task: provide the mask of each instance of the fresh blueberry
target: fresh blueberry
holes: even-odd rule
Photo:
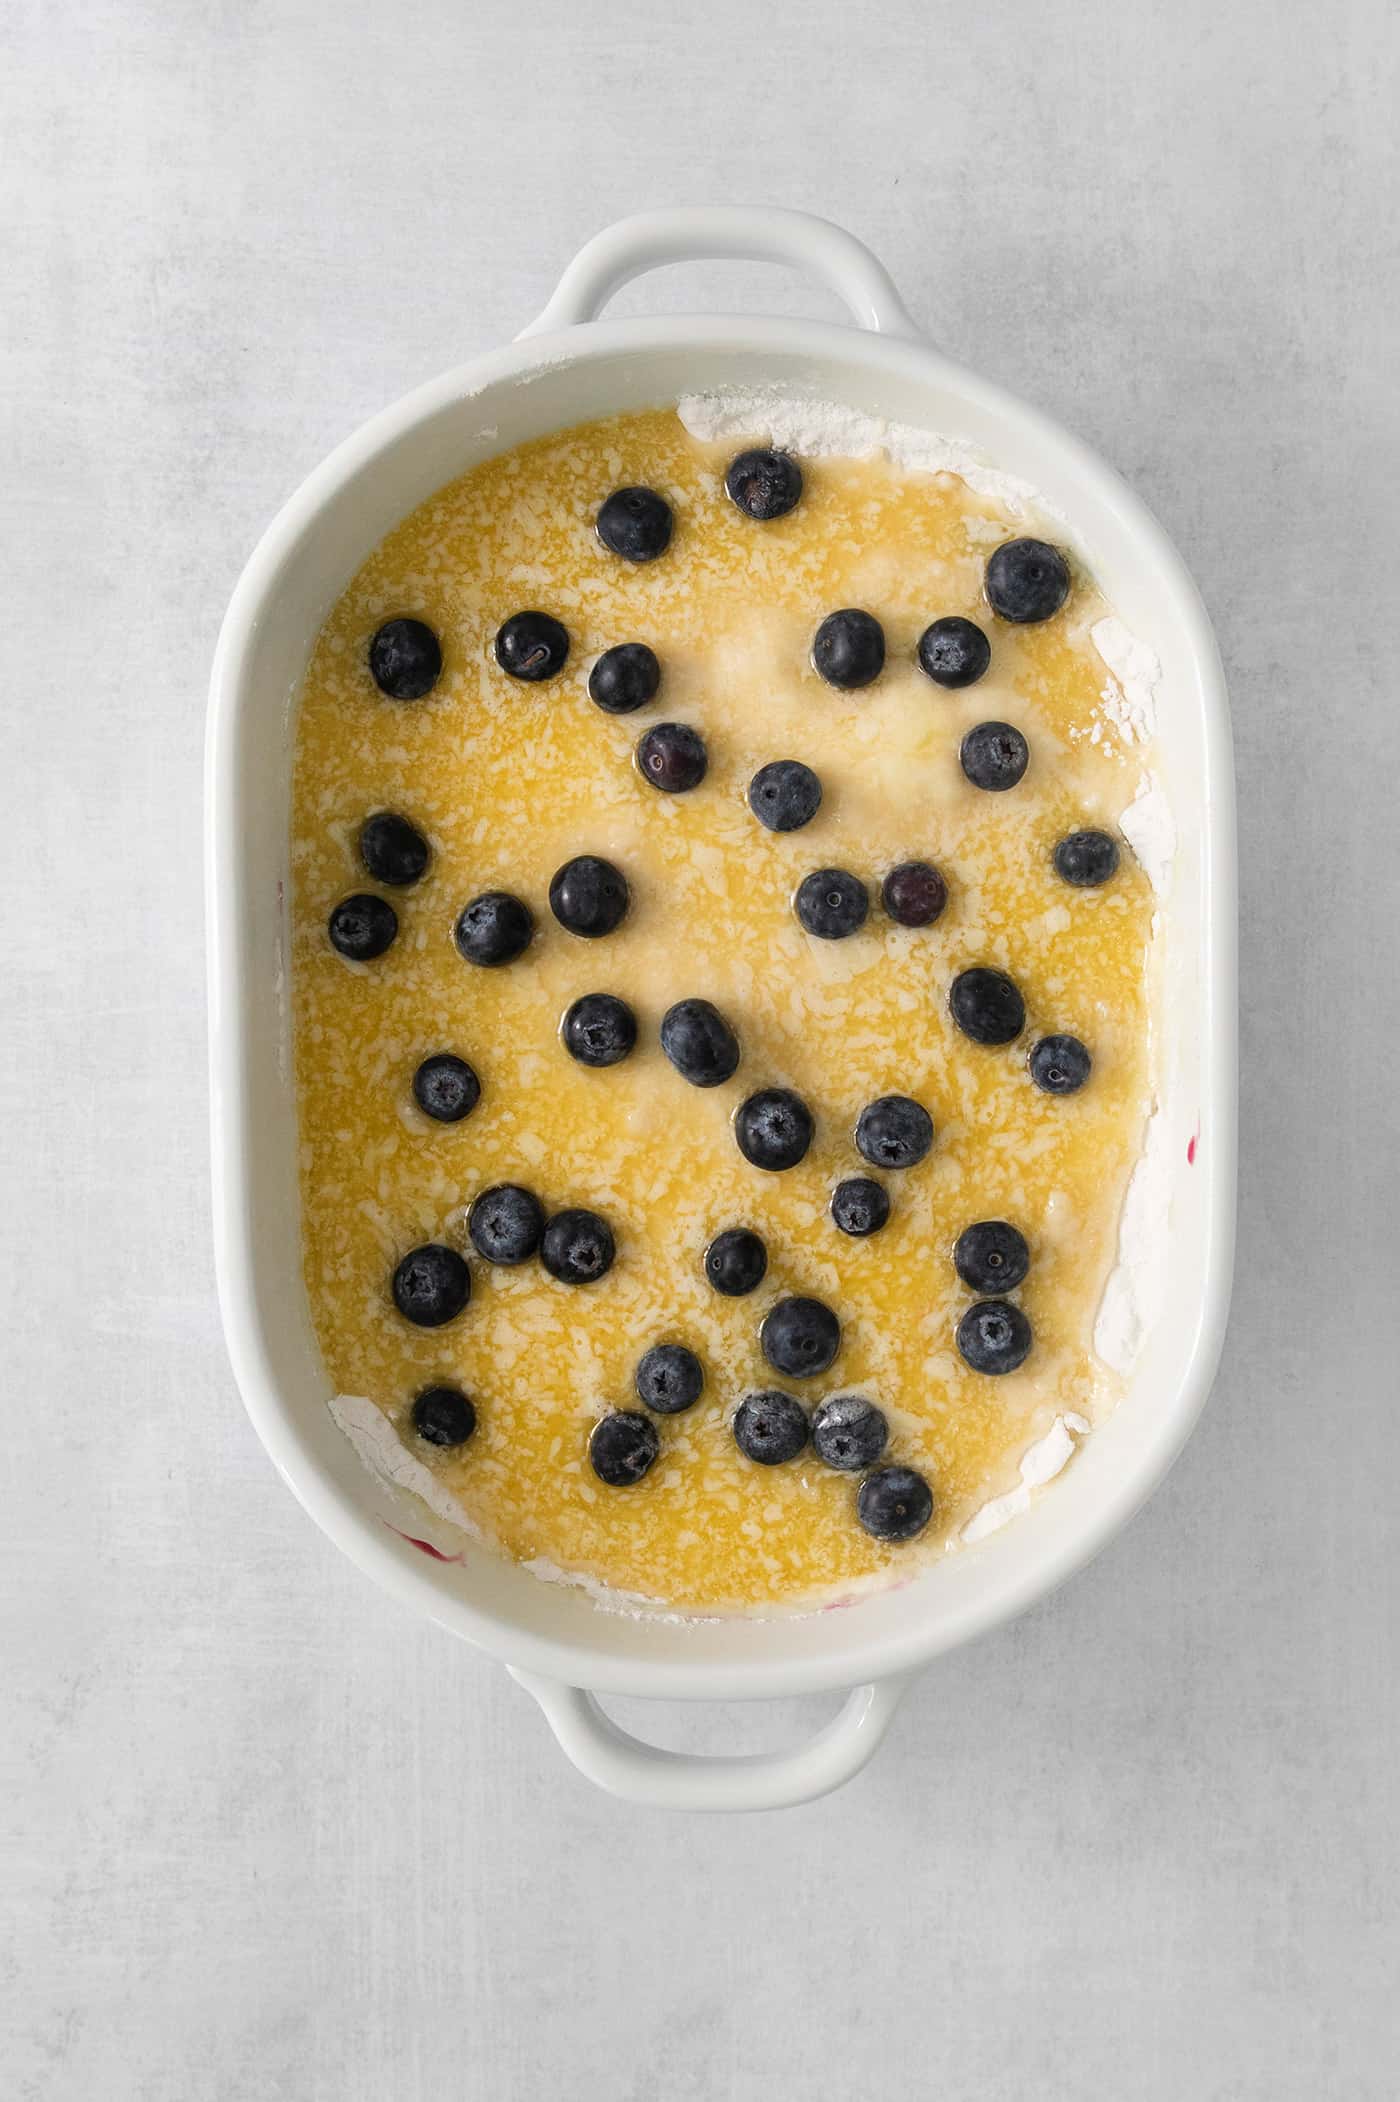
[[[800,884],[794,897],[794,909],[799,922],[808,933],[825,940],[841,939],[857,931],[867,919],[869,903],[866,885],[852,873],[836,868],[826,868],[809,873]]]
[[[813,1298],[797,1296],[778,1301],[765,1317],[760,1328],[760,1342],[765,1357],[775,1370],[790,1377],[811,1377],[828,1369],[840,1348],[841,1328],[837,1317],[827,1305]]]
[[[870,684],[879,676],[885,662],[885,639],[880,623],[869,613],[859,609],[843,609],[827,616],[817,629],[812,648],[812,665],[827,684],[842,690],[855,690]]]
[[[611,648],[600,656],[590,672],[588,686],[589,696],[599,708],[612,715],[633,712],[654,699],[660,684],[661,668],[654,651],[643,643],[626,643]]]
[[[440,1385],[426,1388],[419,1392],[412,1405],[411,1418],[414,1431],[423,1440],[438,1447],[449,1448],[460,1446],[472,1437],[477,1424],[476,1410],[470,1399],[456,1386]]]
[[[1004,792],[1016,786],[1024,776],[1029,762],[1029,749],[1023,734],[1009,723],[989,721],[976,725],[965,734],[960,747],[960,764],[967,779],[978,788],[992,792]]]
[[[708,1088],[722,1084],[732,1076],[740,1061],[740,1043],[726,1020],[712,1004],[702,999],[692,998],[678,1002],[668,1009],[660,1024],[660,1047],[681,1076],[697,1087]]]
[[[736,1412],[732,1427],[736,1444],[746,1457],[762,1465],[777,1465],[795,1458],[805,1447],[809,1434],[808,1418],[801,1404],[793,1397],[774,1389],[746,1395]]]
[[[950,1007],[954,1020],[962,1032],[974,1041],[986,1045],[1000,1045],[1013,1041],[1026,1025],[1024,1000],[1017,986],[1006,974],[988,967],[974,967],[960,973],[953,981],[950,991]]]
[[[815,772],[799,760],[780,760],[767,763],[753,776],[748,789],[748,802],[754,814],[767,829],[777,832],[794,831],[804,826],[815,816],[822,799],[821,783]]]
[[[369,666],[376,685],[387,697],[401,701],[416,700],[426,695],[438,681],[442,668],[442,654],[438,638],[431,628],[415,618],[396,618],[382,625],[373,636],[369,648]]]
[[[373,894],[357,893],[343,899],[333,908],[328,921],[328,933],[332,946],[343,956],[354,961],[368,961],[384,953],[396,938],[399,917],[388,901]]]
[[[642,777],[658,791],[674,794],[692,791],[704,779],[709,763],[704,741],[692,727],[679,723],[663,723],[654,726],[643,735],[636,746],[636,762]]]
[[[478,1253],[486,1260],[498,1266],[516,1266],[535,1254],[540,1245],[545,1223],[544,1208],[530,1191],[514,1183],[489,1186],[472,1201],[467,1220],[467,1233]]]
[[[831,1216],[840,1231],[854,1238],[865,1238],[880,1230],[889,1218],[890,1200],[882,1185],[868,1177],[850,1177],[839,1182],[831,1201]]]
[[[657,491],[644,486],[633,486],[617,490],[606,499],[597,515],[596,528],[599,539],[609,551],[633,563],[649,562],[664,553],[672,538],[673,520],[671,507]]]
[[[442,1244],[428,1243],[411,1250],[398,1264],[391,1284],[395,1306],[403,1317],[419,1327],[432,1328],[442,1326],[460,1314],[470,1300],[471,1280],[467,1263],[457,1251]]]
[[[971,620],[957,616],[948,616],[934,621],[921,635],[917,647],[918,664],[929,678],[945,689],[962,689],[978,681],[988,670],[991,654],[990,643],[984,631]]]
[[[442,1123],[455,1123],[466,1117],[476,1107],[481,1091],[479,1079],[470,1064],[455,1054],[439,1053],[426,1058],[417,1068],[412,1085],[413,1095],[420,1109],[429,1117]]]
[[[563,1018],[562,1033],[566,1048],[579,1063],[592,1068],[609,1067],[626,1058],[635,1046],[638,1032],[635,1015],[626,1002],[613,995],[597,993],[584,995],[570,1005]]]
[[[898,865],[885,876],[882,885],[882,900],[886,913],[898,924],[909,927],[923,927],[936,921],[946,906],[948,894],[946,881],[936,867],[924,861],[910,861]]]
[[[855,1137],[857,1150],[872,1166],[890,1169],[907,1169],[923,1160],[933,1144],[934,1128],[930,1115],[918,1101],[900,1095],[887,1095],[872,1102],[862,1110],[857,1122]]]
[[[996,615],[1015,624],[1036,624],[1052,617],[1064,603],[1070,588],[1071,577],[1068,562],[1060,550],[1036,538],[1017,538],[1003,544],[994,551],[986,565],[985,586],[988,601]]]
[[[611,1268],[615,1254],[614,1236],[606,1221],[595,1213],[582,1208],[570,1208],[555,1214],[545,1227],[540,1246],[541,1259],[546,1270],[559,1281],[571,1284],[588,1284],[600,1278]]]
[[[733,503],[751,519],[767,522],[789,513],[801,498],[803,487],[802,471],[796,460],[784,451],[753,448],[742,453],[733,460],[725,476],[725,488]]]
[[[747,1161],[760,1168],[776,1172],[796,1166],[809,1150],[815,1126],[810,1110],[794,1091],[784,1088],[767,1088],[748,1097],[735,1115],[736,1142]]]
[[[1028,1273],[1030,1256],[1027,1242],[1018,1229],[1004,1221],[994,1220],[974,1223],[964,1230],[955,1244],[953,1258],[957,1274],[972,1290],[986,1294],[1009,1292],[1019,1285]]]
[[[1032,1332],[1028,1319],[1017,1305],[1002,1299],[984,1299],[969,1308],[958,1324],[956,1335],[957,1346],[964,1359],[973,1370],[990,1375],[1000,1375],[1012,1372],[1023,1363],[1031,1348]]]
[[[654,1463],[659,1451],[659,1435],[649,1418],[636,1411],[616,1411],[601,1419],[590,1434],[588,1452],[593,1471],[604,1484],[615,1487],[629,1487],[640,1481]]]
[[[374,880],[391,887],[409,887],[420,879],[428,865],[430,853],[427,841],[409,820],[393,812],[381,811],[366,818],[361,828],[358,842],[360,858],[367,872]]]
[[[1116,872],[1119,862],[1119,848],[1110,835],[1096,830],[1082,830],[1070,834],[1058,842],[1054,851],[1054,865],[1061,878],[1071,886],[1083,888],[1097,887],[1108,881]]]
[[[680,1344],[660,1344],[649,1349],[638,1363],[634,1377],[636,1392],[645,1406],[656,1413],[677,1414],[689,1408],[699,1399],[704,1383],[703,1367],[695,1353]]]
[[[494,647],[497,662],[508,675],[519,681],[535,683],[549,679],[561,672],[568,657],[570,644],[567,630],[556,618],[539,611],[524,611],[508,618],[497,632]]]
[[[464,960],[482,966],[499,966],[510,962],[522,953],[532,938],[535,924],[530,910],[519,898],[502,891],[490,891],[480,895],[465,906],[457,919],[454,932],[456,947]]]
[[[556,919],[568,932],[587,938],[598,938],[613,932],[626,916],[630,899],[627,881],[615,865],[601,857],[585,853],[570,860],[556,872],[549,887],[549,902]]]
[[[745,1228],[731,1228],[723,1231],[711,1242],[705,1253],[704,1266],[706,1278],[712,1287],[725,1296],[738,1297],[751,1293],[761,1282],[767,1270],[767,1251],[759,1234]]]
[[[888,1442],[888,1422],[882,1411],[865,1398],[854,1395],[831,1397],[819,1405],[812,1419],[812,1442],[817,1455],[827,1465],[842,1472],[857,1472],[874,1465]]]
[[[903,1541],[916,1537],[927,1525],[933,1513],[933,1496],[927,1480],[915,1470],[899,1466],[888,1466],[872,1472],[861,1485],[857,1497],[857,1513],[860,1524],[873,1537],[880,1540]]]
[[[1078,1091],[1088,1080],[1092,1067],[1091,1053],[1080,1040],[1069,1034],[1055,1034],[1039,1039],[1029,1055],[1029,1068],[1033,1081],[1042,1091],[1055,1095],[1066,1095]]]

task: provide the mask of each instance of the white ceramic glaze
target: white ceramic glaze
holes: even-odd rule
[[[877,1749],[910,1676],[940,1653],[1009,1619],[1059,1584],[1113,1537],[1162,1478],[1202,1409],[1223,1340],[1232,1262],[1235,1149],[1235,832],[1229,716],[1217,650],[1199,597],[1175,550],[1142,504],[1101,460],[1043,415],[938,354],[920,337],[881,266],[848,233],[793,212],[688,209],[639,215],[602,233],[573,260],[541,318],[515,343],[423,386],[363,427],[310,476],[269,528],[238,583],[221,632],[212,678],[206,777],[214,1213],[217,1271],[229,1352],[253,1424],[294,1493],[331,1538],[389,1591],[506,1663],[539,1703],[565,1752],[599,1785],[639,1802],[700,1809],[766,1808],[809,1799],[851,1777]],[[296,698],[315,633],[352,574],[390,527],[446,481],[519,441],[602,414],[657,405],[718,385],[770,386],[971,441],[997,465],[1031,482],[1066,520],[1111,605],[1161,659],[1159,770],[1180,839],[1166,938],[1160,1057],[1173,1167],[1164,1310],[1142,1353],[1128,1395],[1049,1492],[1001,1534],[920,1569],[908,1583],[820,1613],[698,1620],[608,1611],[579,1589],[549,1583],[467,1542],[368,1473],[334,1423],[303,1289],[287,975],[290,765]],[[804,268],[840,294],[857,327],[739,316],[598,321],[599,309],[627,278],[660,264],[704,257],[760,258]],[[759,1698],[848,1689],[838,1717],[797,1752],[700,1761],[655,1749],[625,1734],[598,1708],[593,1692],[692,1699]]]

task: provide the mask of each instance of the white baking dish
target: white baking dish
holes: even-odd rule
[[[1235,1143],[1235,838],[1228,708],[1214,638],[1193,583],[1160,528],[1113,471],[1044,416],[943,357],[918,334],[879,263],[846,233],[802,214],[721,209],[646,213],[597,236],[570,265],[544,314],[520,339],[417,390],[353,435],[301,487],[265,534],[239,582],[223,625],[213,673],[207,756],[207,860],[215,1233],[219,1285],[230,1355],[253,1424],[297,1497],[333,1540],[391,1592],[503,1661],[538,1700],[569,1756],[602,1786],[652,1804],[729,1809],[800,1802],[849,1777],[877,1747],[910,1676],[941,1652],[1014,1616],[1081,1566],[1121,1527],[1163,1476],[1202,1408],[1223,1339],[1232,1261]],[[412,1499],[375,1482],[333,1422],[301,1279],[297,1141],[287,993],[290,759],[296,699],[313,638],[331,605],[384,532],[442,484],[491,454],[573,422],[727,384],[778,387],[968,441],[1037,488],[1068,521],[1109,602],[1161,659],[1159,772],[1173,808],[1180,842],[1166,935],[1161,1061],[1173,1178],[1163,1307],[1121,1406],[1030,1511],[989,1540],[929,1565],[914,1582],[824,1614],[694,1621],[607,1612],[580,1590],[547,1583],[493,1555],[453,1537]],[[598,322],[599,308],[630,277],[664,262],[720,256],[765,259],[802,267],[840,294],[858,327],[737,316]],[[598,1708],[592,1692],[691,1698],[755,1698],[854,1688],[835,1721],[796,1753],[698,1760],[657,1750],[622,1733]]]

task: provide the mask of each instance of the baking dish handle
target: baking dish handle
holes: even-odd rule
[[[632,215],[599,232],[573,257],[543,313],[520,334],[526,338],[593,321],[615,293],[636,276],[667,264],[716,259],[767,261],[799,269],[828,286],[842,299],[858,326],[889,335],[921,336],[883,266],[863,244],[843,229],[819,217],[783,208],[672,207]]]
[[[694,1756],[655,1747],[621,1729],[602,1709],[594,1694],[511,1666],[512,1676],[539,1704],[561,1748],[581,1774],[608,1793],[647,1807],[680,1810],[734,1812],[782,1808],[809,1802],[844,1784],[864,1767],[882,1743],[912,1675],[890,1677],[852,1689],[837,1715],[806,1743],[783,1752],[733,1756]]]

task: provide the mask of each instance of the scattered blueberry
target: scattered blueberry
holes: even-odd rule
[[[367,872],[374,880],[392,887],[407,887],[417,882],[426,870],[430,856],[427,841],[409,820],[393,812],[379,811],[366,818],[361,828],[358,842],[360,858]]]
[[[438,1447],[448,1448],[460,1446],[472,1438],[477,1422],[476,1410],[470,1399],[457,1387],[441,1385],[426,1388],[419,1392],[412,1405],[411,1418],[413,1429],[420,1438]]]
[[[613,995],[597,993],[582,996],[569,1007],[563,1019],[562,1034],[566,1048],[579,1063],[592,1068],[609,1067],[626,1058],[635,1047],[638,1030],[635,1016],[628,1003]]]
[[[950,990],[950,1007],[954,1020],[962,1032],[974,1041],[986,1045],[999,1045],[1014,1041],[1025,1025],[1025,1005],[1019,989],[1006,974],[988,967],[974,967],[960,973],[954,980]]]
[[[888,1424],[883,1412],[866,1399],[855,1394],[830,1398],[819,1405],[812,1419],[812,1442],[817,1455],[827,1465],[842,1472],[857,1472],[871,1466],[878,1460],[888,1441]]]
[[[373,636],[369,648],[369,666],[376,685],[387,697],[401,701],[416,700],[426,695],[438,681],[442,667],[442,655],[438,636],[424,622],[410,618],[396,618],[382,625]]]
[[[984,1374],[1000,1375],[1012,1372],[1024,1362],[1032,1343],[1032,1331],[1026,1316],[1018,1306],[1004,1299],[986,1299],[976,1303],[962,1316],[956,1332],[957,1347],[967,1364],[974,1370]]]
[[[760,1343],[766,1359],[776,1371],[792,1377],[813,1376],[827,1370],[840,1348],[841,1328],[837,1316],[824,1303],[812,1298],[798,1296],[778,1301],[764,1318],[760,1328]]]
[[[1029,762],[1029,749],[1023,734],[1009,723],[989,721],[974,726],[965,734],[960,747],[960,764],[967,779],[978,788],[992,792],[1003,792],[1016,786],[1024,776]]]
[[[708,1088],[722,1084],[732,1076],[740,1061],[740,1043],[726,1020],[712,1004],[702,999],[693,998],[680,1001],[668,1009],[660,1025],[660,1042],[664,1053],[682,1077],[697,1087]]]
[[[858,1119],[855,1136],[857,1151],[873,1166],[889,1169],[906,1169],[922,1161],[930,1150],[934,1137],[934,1126],[928,1112],[916,1100],[900,1095],[889,1095],[877,1099],[863,1109]]]
[[[456,947],[464,960],[482,966],[499,966],[510,962],[522,953],[532,938],[535,924],[530,910],[519,898],[502,891],[490,891],[480,895],[465,906],[457,919],[454,932]]]
[[[736,1140],[744,1157],[757,1167],[775,1172],[793,1167],[803,1159],[811,1143],[815,1125],[810,1110],[794,1091],[784,1088],[769,1088],[754,1093],[740,1106],[735,1119]]]
[[[762,1465],[777,1465],[795,1458],[805,1447],[809,1434],[808,1418],[801,1404],[793,1397],[774,1389],[746,1395],[736,1412],[733,1423],[734,1440],[746,1457]]]
[[[398,1264],[392,1282],[392,1294],[399,1313],[419,1327],[432,1328],[442,1326],[460,1314],[470,1300],[471,1280],[467,1263],[457,1251],[442,1244],[428,1243],[411,1250]]]
[[[654,1463],[659,1451],[659,1435],[649,1418],[636,1411],[616,1411],[601,1419],[590,1434],[588,1452],[593,1471],[604,1484],[615,1487],[629,1487],[640,1481]]]
[[[843,609],[827,616],[817,629],[812,648],[812,665],[827,684],[842,690],[854,690],[868,685],[879,676],[885,662],[885,639],[880,623],[869,613],[859,609]]]
[[[1116,872],[1119,862],[1119,848],[1111,836],[1098,830],[1080,830],[1060,840],[1054,850],[1054,865],[1061,879],[1075,887],[1096,887],[1108,881]]]
[[[1066,1095],[1078,1091],[1088,1080],[1092,1067],[1092,1057],[1086,1046],[1076,1037],[1066,1034],[1056,1034],[1039,1039],[1029,1055],[1029,1070],[1036,1085],[1045,1092],[1055,1095]]]
[[[611,1268],[615,1254],[614,1236],[606,1221],[592,1211],[571,1207],[555,1214],[545,1227],[540,1246],[541,1259],[546,1270],[559,1281],[571,1284],[587,1284],[599,1279]]]
[[[693,790],[704,779],[709,763],[704,741],[691,726],[679,723],[661,723],[650,728],[637,743],[636,761],[643,778],[658,791],[675,794]]]
[[[915,1470],[898,1465],[875,1469],[862,1484],[857,1496],[857,1514],[861,1525],[872,1537],[883,1540],[900,1541],[911,1539],[923,1531],[932,1516],[933,1498],[928,1482]]]
[[[758,1234],[746,1228],[733,1228],[722,1231],[710,1244],[705,1253],[704,1264],[705,1275],[711,1286],[725,1296],[738,1297],[751,1293],[761,1282],[767,1270],[767,1249]]]
[[[600,656],[589,675],[588,688],[590,697],[600,709],[613,714],[634,712],[654,699],[660,684],[661,668],[654,651],[643,643],[627,643],[612,647]]]
[[[798,760],[779,760],[764,764],[752,778],[748,791],[749,805],[754,814],[767,829],[777,832],[790,832],[805,826],[816,814],[822,799],[822,786],[814,770]]]
[[[484,1259],[499,1266],[514,1266],[534,1256],[540,1245],[545,1223],[544,1209],[533,1193],[517,1184],[500,1184],[482,1191],[473,1201],[468,1214],[467,1231],[474,1247]]]
[[[839,1230],[851,1237],[865,1238],[880,1230],[889,1218],[890,1200],[882,1185],[868,1177],[849,1177],[839,1183],[831,1200],[831,1215]]]
[[[910,861],[898,865],[885,876],[882,885],[882,900],[886,913],[898,924],[909,927],[923,927],[936,921],[946,906],[948,894],[946,882],[939,870],[928,862]]]
[[[657,1413],[676,1414],[688,1409],[698,1400],[704,1384],[703,1368],[696,1354],[680,1344],[663,1344],[652,1347],[643,1356],[636,1367],[634,1382],[638,1396],[646,1407]]]
[[[785,452],[771,449],[752,449],[737,455],[725,475],[725,488],[733,503],[751,519],[767,522],[789,513],[802,497],[803,475],[798,462]]]
[[[613,932],[626,916],[631,895],[625,878],[615,865],[601,857],[587,854],[572,858],[556,872],[549,887],[549,902],[556,919],[568,932],[587,938],[598,938]]]
[[[357,893],[343,899],[333,908],[328,921],[328,935],[333,947],[344,957],[357,961],[368,961],[384,953],[395,939],[398,928],[398,917],[393,906],[386,900],[370,893]]]
[[[1036,538],[1017,538],[1003,544],[994,551],[986,565],[985,586],[988,601],[996,615],[1015,624],[1039,623],[1053,616],[1064,603],[1070,588],[1070,569],[1065,557],[1058,549]]]
[[[412,1085],[413,1095],[420,1109],[429,1117],[439,1122],[454,1123],[466,1117],[476,1107],[481,1091],[479,1079],[470,1064],[455,1054],[439,1053],[426,1058],[417,1068]]]
[[[917,646],[918,664],[929,678],[945,689],[962,689],[978,681],[988,670],[991,654],[990,643],[984,631],[971,620],[958,616],[948,616],[935,621],[923,631]]]
[[[497,662],[508,675],[520,681],[534,683],[554,677],[562,670],[569,654],[569,636],[564,626],[554,617],[540,611],[524,611],[508,618],[497,632],[494,646]]]
[[[609,551],[631,562],[639,563],[652,560],[664,553],[672,538],[673,520],[671,507],[658,492],[644,486],[632,486],[615,491],[604,502],[597,515],[596,528],[600,540]]]
[[[1027,1242],[1018,1229],[1006,1222],[994,1220],[975,1223],[964,1230],[955,1244],[953,1258],[958,1277],[973,1290],[985,1294],[1009,1292],[1019,1285],[1028,1273],[1030,1256]]]
[[[811,872],[800,884],[794,897],[794,910],[802,927],[815,937],[828,940],[841,939],[857,931],[867,919],[869,900],[865,884],[851,873],[834,867]]]

